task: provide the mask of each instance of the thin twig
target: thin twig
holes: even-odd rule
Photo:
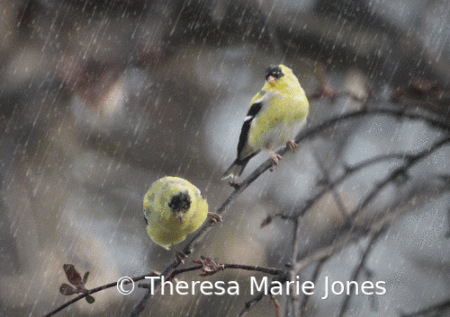
[[[427,157],[435,151],[439,149],[448,143],[450,143],[450,138],[446,138],[434,143],[430,148],[418,153],[418,154],[406,157],[406,163],[402,166],[396,169],[383,179],[383,180],[376,184],[374,188],[358,206],[354,210],[350,215],[352,222],[357,216],[378,194],[381,190],[389,184],[397,179],[397,177],[406,176],[407,171],[416,164]]]
[[[297,261],[294,266],[293,270],[294,274],[298,274],[298,273],[311,265],[311,264],[316,263],[325,259],[338,252],[347,246],[359,240],[360,236],[355,234],[339,241],[331,245],[326,246],[319,249],[313,253],[306,256]]]
[[[349,177],[353,174],[369,166],[377,164],[384,161],[391,160],[395,159],[400,160],[405,158],[405,154],[399,154],[392,154],[382,155],[369,159],[357,164],[350,167],[347,167],[345,173],[333,181],[328,183],[327,186],[305,202],[301,209],[294,215],[277,214],[273,215],[283,218],[281,219],[290,219],[294,220],[302,216],[322,197],[329,191],[336,187],[345,181]]]
[[[361,257],[360,261],[358,265],[353,272],[351,276],[350,281],[357,281],[358,278],[360,273],[365,265],[369,255],[373,248],[373,247],[378,239],[384,231],[385,230],[381,230],[372,235],[364,252]],[[338,317],[343,317],[349,306],[350,301],[352,296],[351,290],[353,289],[353,285],[351,285],[350,290],[350,292],[345,295],[344,299],[339,312]]]
[[[293,248],[292,252],[291,265],[290,263],[291,268],[292,268],[293,264],[294,262],[295,264],[300,248],[299,243],[297,243],[300,229],[299,222],[298,218],[294,218],[293,221],[294,221],[293,238],[292,242]],[[292,294],[288,299],[289,300],[288,311],[290,307],[294,308],[294,307],[296,300]],[[295,274],[294,270],[290,269],[291,281],[295,280]]]
[[[314,271],[310,280],[309,278],[309,282],[310,281],[315,285],[318,278],[322,269],[324,264],[325,264],[329,257],[325,257],[318,262]],[[308,302],[311,297],[305,294],[304,294],[301,301],[299,310],[299,314],[295,316],[304,316]]]
[[[336,190],[336,186],[328,187],[332,194],[339,210],[344,218],[345,219],[347,219],[349,215],[341,198],[339,194]],[[322,173],[326,184],[330,184],[330,175],[328,171],[325,167],[314,148],[313,153],[318,166]]]
[[[48,317],[52,316],[74,303],[88,296],[104,290],[110,288],[117,286],[118,281],[107,284],[88,290],[87,292],[80,295],[67,302],[59,307],[43,316],[44,317]],[[132,277],[133,282],[138,282],[136,281],[144,280],[146,276],[150,276],[153,274],[151,273],[149,274],[143,275],[133,278]],[[126,282],[123,284],[127,284]]]
[[[247,265],[233,264],[223,264],[224,268],[227,269],[238,269],[251,271],[255,271],[264,273],[277,276],[279,275],[283,275],[285,274],[285,270],[274,268],[269,268],[258,266]]]
[[[278,301],[274,295],[271,295],[270,298],[271,301],[273,306],[276,317],[281,317],[281,309],[280,305]]]
[[[242,317],[243,316],[253,307],[260,301],[262,300],[265,295],[265,293],[264,292],[260,292],[257,296],[250,300],[245,303],[244,307],[239,314],[238,317]]]

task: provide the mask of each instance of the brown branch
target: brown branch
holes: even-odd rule
[[[272,268],[268,268],[264,267],[247,265],[233,264],[223,264],[225,269],[239,269],[251,271],[255,271],[264,273],[276,276],[286,274],[286,271],[281,269]]]

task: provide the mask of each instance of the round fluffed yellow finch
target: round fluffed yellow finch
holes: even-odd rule
[[[266,82],[260,91],[252,99],[250,103],[250,107],[245,118],[242,128],[237,149],[237,157],[232,164],[223,175],[223,179],[231,177],[233,184],[242,173],[249,160],[262,150],[268,151],[276,166],[281,158],[281,156],[275,153],[276,149],[285,144],[293,151],[298,146],[294,141],[295,136],[298,134],[305,123],[309,110],[309,104],[305,94],[297,78],[289,67],[281,65],[271,65],[266,70],[265,76]]]
[[[186,180],[178,177],[170,177],[168,176],[155,181],[145,195],[143,201],[144,214],[147,224],[147,233],[154,242],[167,249],[185,240],[186,236],[199,228],[208,216],[208,205],[200,190]]]

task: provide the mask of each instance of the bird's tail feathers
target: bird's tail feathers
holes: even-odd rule
[[[249,160],[242,160],[236,159],[231,165],[225,172],[222,176],[222,180],[224,180],[230,177],[232,181],[236,181],[237,179],[242,173]]]

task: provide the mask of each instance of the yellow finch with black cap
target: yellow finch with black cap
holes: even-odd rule
[[[208,214],[208,205],[200,190],[186,180],[178,177],[170,177],[168,176],[160,179],[153,183],[145,195],[143,201],[144,214],[147,224],[147,233],[154,242],[167,249],[185,240],[186,236],[199,228],[207,218]],[[217,221],[220,217],[214,214]]]
[[[271,65],[266,70],[265,78],[266,80],[261,90],[252,98],[248,112],[243,124],[237,149],[237,157],[232,164],[223,175],[223,179],[231,177],[233,184],[242,173],[249,160],[262,150],[268,151],[276,166],[282,157],[274,152],[277,148],[286,144],[292,151],[298,146],[294,141],[295,136],[298,134],[305,123],[309,110],[309,104],[304,91],[301,86],[297,78],[289,67],[281,65]]]

